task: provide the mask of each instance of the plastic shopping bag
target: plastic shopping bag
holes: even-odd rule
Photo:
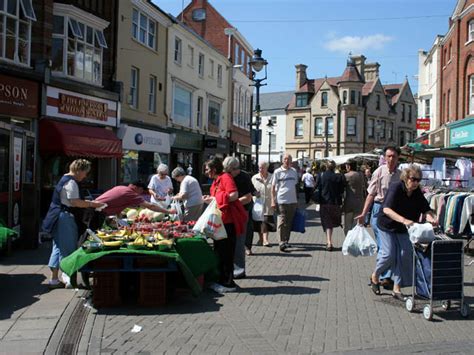
[[[260,221],[260,222],[264,220],[264,213],[263,208],[264,208],[262,199],[257,198],[254,203],[252,210],[252,220],[255,221]]]
[[[201,217],[197,220],[193,230],[202,233],[208,237],[215,240],[221,240],[227,238],[227,234],[224,225],[222,221],[222,215],[219,209],[215,200],[213,200],[208,206],[205,210]]]
[[[165,198],[165,200],[156,202],[163,208],[166,209],[170,206],[171,202],[172,204],[172,199],[170,195],[167,194]]]
[[[305,222],[306,218],[305,211],[300,209],[296,209],[292,224],[291,231],[302,233],[305,233]]]
[[[408,231],[410,240],[413,244],[418,243],[427,244],[435,240],[435,235],[432,224],[428,223],[421,224],[415,223],[407,229]]]
[[[177,212],[175,214],[171,215],[171,220],[174,221],[182,221],[184,217],[183,211],[182,210],[181,205],[179,201],[173,201],[171,204],[171,209],[173,209]]]
[[[377,245],[368,232],[366,228],[362,225],[356,225],[353,229],[349,231],[343,243],[342,250],[343,255],[351,255],[355,257],[360,256],[371,256],[375,254],[377,249]]]

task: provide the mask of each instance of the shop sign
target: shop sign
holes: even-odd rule
[[[170,152],[170,143],[169,134],[161,132],[133,127],[126,125],[122,125],[119,130],[118,137],[122,139],[122,146],[124,150],[146,151],[169,154]]]
[[[218,148],[217,147],[217,139],[205,139],[205,148],[212,149]]]
[[[445,137],[446,129],[442,129],[430,134],[430,143],[429,143],[432,147],[436,147],[436,148],[445,146]]]
[[[194,150],[201,151],[203,148],[203,136],[192,132],[185,132],[178,130],[171,131],[175,134],[175,139],[172,145],[172,148],[186,150]]]
[[[236,148],[237,152],[242,154],[251,155],[251,147],[243,145],[239,143],[238,143]]]
[[[417,118],[416,123],[416,129],[419,130],[423,130],[423,131],[431,129],[430,128],[430,118]]]
[[[119,124],[118,113],[118,103],[115,101],[108,100],[48,86],[47,89],[47,115],[51,117],[58,117],[70,120],[98,124],[115,127]]]
[[[472,125],[468,125],[459,127],[455,127],[450,129],[450,146],[462,146],[460,145],[470,144],[474,142],[474,124],[470,124]]]
[[[14,116],[36,118],[38,114],[39,84],[35,82],[7,76],[4,75],[0,75],[0,113]]]

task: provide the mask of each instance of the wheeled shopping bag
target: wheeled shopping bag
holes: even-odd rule
[[[406,309],[411,313],[414,309],[417,300],[428,301],[423,308],[423,315],[425,319],[432,320],[433,316],[433,308],[437,303],[441,303],[443,310],[450,310],[452,301],[460,301],[460,312],[462,317],[468,317],[470,312],[470,308],[468,304],[464,302],[464,294],[463,290],[464,278],[463,242],[459,240],[451,240],[447,238],[437,237],[437,239],[425,247],[418,244],[413,244],[413,278],[412,295],[406,299]]]

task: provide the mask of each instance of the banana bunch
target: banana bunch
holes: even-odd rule
[[[137,246],[144,246],[148,243],[143,235],[139,234],[138,233],[134,239],[134,242],[130,244]]]
[[[161,233],[160,232],[156,232],[154,235],[154,238],[159,241],[163,240],[165,239]]]

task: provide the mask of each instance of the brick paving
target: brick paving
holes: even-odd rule
[[[343,239],[342,228],[335,232],[336,252],[325,252],[324,236],[316,213],[311,206],[308,210],[308,226],[306,234],[292,234],[292,253],[279,253],[278,248],[254,247],[255,255],[247,258],[247,279],[238,280],[240,292],[219,296],[207,290],[198,298],[184,295],[172,300],[167,306],[153,309],[127,307],[90,312],[79,346],[79,353],[123,353],[128,352],[146,354],[158,353],[169,354],[286,354],[338,353],[373,353],[382,351],[394,354],[422,352],[435,353],[471,353],[474,346],[471,318],[467,320],[462,318],[457,310],[448,312],[436,308],[433,322],[424,321],[420,306],[415,313],[408,313],[402,303],[393,300],[387,290],[380,296],[375,296],[367,285],[368,279],[375,262],[375,257],[362,258],[344,257],[340,251]],[[465,292],[467,301],[474,305],[474,265],[465,269]],[[135,323],[144,329],[136,334],[130,332]],[[273,233],[271,240],[276,243],[278,237]],[[465,265],[473,260],[466,256]]]

